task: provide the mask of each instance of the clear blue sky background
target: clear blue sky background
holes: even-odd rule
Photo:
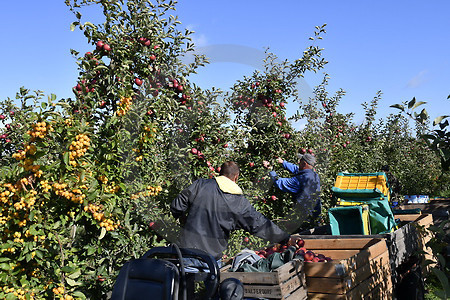
[[[227,44],[242,46],[261,51],[266,47],[283,59],[295,60],[309,44],[308,37],[314,33],[314,26],[327,23],[327,33],[319,45],[325,48],[324,56],[329,62],[324,71],[331,75],[329,91],[333,92],[341,88],[347,91],[340,107],[341,112],[357,111],[356,121],[362,118],[360,103],[372,100],[378,90],[383,91],[383,98],[380,104],[380,116],[396,111],[388,106],[416,97],[419,101],[428,101],[427,109],[432,117],[450,113],[450,101],[446,99],[450,92],[450,0],[428,1],[405,0],[353,1],[335,0],[313,1],[287,0],[278,2],[262,0],[230,1],[180,0],[176,12],[184,26],[196,31],[194,38],[199,47]],[[70,48],[83,52],[92,48],[79,31],[71,32],[69,26],[74,19],[62,0],[24,1],[4,1],[0,13],[1,61],[0,84],[0,100],[14,96],[21,86],[34,90],[41,89],[47,94],[54,93],[61,98],[72,96],[71,88],[75,85],[78,73],[75,61],[70,54]],[[254,68],[246,63],[214,62],[192,79],[200,86],[206,88],[213,86],[227,89],[238,79],[250,74]],[[306,83],[312,87],[320,81],[318,76],[306,77]]]

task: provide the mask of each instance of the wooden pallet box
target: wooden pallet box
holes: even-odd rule
[[[334,260],[330,262],[304,262],[304,270],[306,277],[306,286],[308,294],[308,299],[390,299],[392,296],[392,289],[391,270],[389,260],[389,255],[385,240],[376,238],[371,239],[363,238],[339,239],[305,239],[305,247],[309,250],[331,257]]]
[[[405,242],[401,243],[397,241],[397,245],[405,245],[405,247],[414,247],[414,250],[422,253],[420,257],[424,260],[433,260],[433,256],[431,248],[425,245],[430,241],[432,237],[432,233],[429,229],[429,226],[433,225],[433,218],[431,214],[422,214],[420,215],[415,214],[411,215],[396,215],[395,218],[397,218],[404,222],[409,221],[411,222],[405,226],[400,228],[405,228],[408,232],[404,234],[404,238]],[[428,265],[427,267],[422,270],[425,276],[429,272],[432,265]],[[397,259],[401,259],[400,255]],[[412,253],[410,250],[407,252]]]
[[[293,260],[289,262],[271,272],[230,272],[231,265],[227,265],[221,268],[220,279],[221,282],[228,278],[235,278],[240,280],[244,286],[244,297],[253,298],[281,299],[292,300],[299,300],[306,299],[307,295],[305,287],[305,283],[303,269],[303,260]]]

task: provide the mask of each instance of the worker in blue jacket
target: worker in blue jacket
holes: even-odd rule
[[[294,208],[297,214],[297,220],[303,221],[316,219],[319,215],[321,211],[320,190],[320,179],[318,174],[313,170],[316,163],[316,158],[311,154],[307,153],[305,154],[298,154],[299,160],[298,165],[286,161],[281,158],[276,159],[283,167],[285,169],[294,175],[293,177],[285,178],[280,178],[275,171],[269,172],[275,186],[282,191],[291,193],[294,204]],[[269,163],[265,161],[264,165],[269,168]]]

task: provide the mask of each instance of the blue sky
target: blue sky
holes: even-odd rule
[[[341,112],[357,111],[357,120],[362,118],[360,103],[372,100],[378,90],[383,92],[380,108],[380,116],[396,111],[388,106],[416,97],[419,101],[428,101],[427,109],[432,117],[450,113],[450,101],[446,99],[450,92],[450,34],[450,1],[445,0],[433,1],[361,1],[313,1],[287,0],[278,2],[261,0],[232,1],[180,0],[176,12],[184,26],[196,31],[194,38],[200,50],[209,47],[217,49],[224,44],[239,49],[249,49],[250,53],[259,53],[267,47],[281,58],[291,60],[297,59],[309,44],[308,37],[314,33],[314,26],[327,23],[327,33],[319,44],[324,49],[324,56],[329,62],[324,71],[331,75],[329,91],[333,92],[341,88],[347,92],[340,107]],[[68,27],[74,19],[62,0],[24,1],[5,1],[0,12],[0,34],[2,41],[0,52],[2,59],[0,77],[0,100],[14,96],[21,86],[34,90],[41,89],[47,94],[54,93],[60,98],[72,96],[71,89],[75,84],[78,74],[75,61],[70,54],[70,48],[83,52],[88,51],[91,47],[80,32],[71,32]],[[198,85],[205,88],[215,86],[226,90],[238,79],[251,74],[255,67],[249,61],[230,61],[220,62],[214,61],[192,78]],[[311,88],[319,82],[321,76],[306,76],[304,84]]]

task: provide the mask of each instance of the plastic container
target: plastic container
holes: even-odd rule
[[[371,234],[370,228],[369,211],[369,205],[358,205],[356,206],[347,206],[330,208],[328,211],[329,216],[332,235],[345,235],[358,234],[367,235]]]
[[[331,188],[334,194],[341,198],[358,198],[369,197],[371,198],[381,196],[390,197],[390,193],[388,187],[386,174],[383,172],[376,173],[338,173],[335,183],[334,187]]]

